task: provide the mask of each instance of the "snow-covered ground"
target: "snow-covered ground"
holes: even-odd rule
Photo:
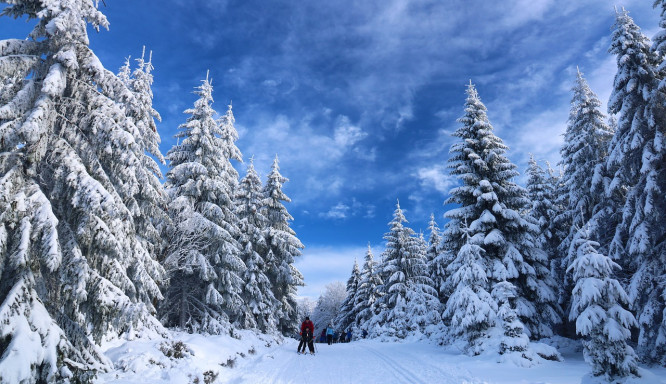
[[[443,347],[422,341],[382,342],[375,340],[362,340],[344,344],[316,344],[316,355],[300,355],[296,353],[297,341],[293,339],[276,340],[266,336],[260,336],[241,331],[241,340],[225,336],[206,336],[175,333],[172,340],[145,341],[141,340],[106,345],[106,354],[114,363],[117,370],[100,376],[97,383],[259,383],[263,384],[276,383],[425,383],[455,384],[498,383],[514,384],[525,383],[593,383],[599,381],[589,378],[590,367],[583,361],[582,354],[576,343],[560,341],[560,351],[564,358],[563,362],[546,361],[529,368],[522,368],[509,363],[498,363],[494,356],[468,357],[453,347]],[[666,384],[666,368],[661,368],[641,369],[642,377],[626,380],[627,384]],[[180,340],[184,348],[173,347]],[[165,355],[175,353],[183,354],[179,357]]]

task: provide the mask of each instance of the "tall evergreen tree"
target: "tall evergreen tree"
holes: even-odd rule
[[[454,258],[449,250],[442,246],[443,239],[436,221],[435,220],[435,215],[431,213],[429,226],[430,236],[428,239],[428,249],[427,256],[428,268],[432,282],[440,302],[445,304],[454,289],[448,284],[450,275],[447,272],[447,268]]]
[[[542,167],[538,164],[531,153],[527,171],[528,178],[526,187],[531,204],[529,211],[530,215],[535,219],[538,227],[537,238],[536,236],[537,243],[546,253],[551,258],[556,255],[557,245],[555,236],[551,231],[551,224],[555,216],[558,212],[556,207],[554,186],[551,181],[550,177]]]
[[[554,291],[555,282],[550,275],[547,255],[537,247],[535,235],[537,231],[535,220],[525,212],[530,203],[525,190],[511,180],[518,175],[516,168],[505,156],[507,148],[495,134],[486,114],[486,108],[481,101],[474,86],[469,84],[464,116],[459,119],[461,127],[453,134],[461,140],[451,146],[449,165],[452,175],[458,176],[463,185],[453,189],[446,203],[460,206],[447,212],[446,216],[451,219],[446,226],[444,241],[446,249],[453,254],[458,254],[469,236],[471,245],[483,247],[485,260],[485,274],[488,280],[485,290],[489,292],[496,282],[509,281],[517,288],[516,308],[518,317],[526,326],[526,332],[532,339],[552,335],[552,325],[561,321]]]
[[[217,194],[217,206],[221,209],[220,213],[224,219],[223,223],[236,240],[239,236],[238,220],[236,213],[235,193],[238,187],[238,173],[232,165],[231,160],[242,162],[242,154],[235,144],[238,136],[235,126],[235,121],[230,104],[225,115],[220,118],[217,122],[220,130],[219,137],[222,148],[221,168],[217,174],[224,186]],[[243,286],[242,274],[246,267],[239,257],[240,251],[240,244],[224,242],[224,251],[219,254],[221,269],[220,278],[217,283],[219,291],[224,299],[224,307],[232,322],[238,323],[244,308],[244,303],[241,297]]]
[[[653,5],[660,8],[660,30],[654,37],[653,51],[660,60],[655,73],[659,82],[656,88],[650,96],[650,117],[648,121],[650,129],[640,135],[644,140],[642,151],[642,161],[639,180],[634,187],[637,193],[631,195],[630,205],[635,209],[631,222],[628,245],[630,255],[637,258],[640,265],[632,279],[629,291],[630,300],[641,303],[636,314],[640,329],[638,353],[645,360],[666,366],[666,287],[663,283],[666,279],[666,202],[663,197],[666,191],[666,63],[664,59],[666,52],[666,3],[661,0],[656,0]]]
[[[549,240],[551,254],[549,255],[551,260],[550,267],[551,273],[557,284],[558,303],[561,309],[568,308],[563,297],[569,297],[569,294],[562,292],[563,288],[561,282],[563,282],[565,277],[566,271],[562,266],[563,254],[560,250],[559,246],[568,233],[569,229],[569,225],[567,220],[559,220],[564,217],[563,212],[568,201],[561,196],[566,196],[565,187],[563,180],[563,174],[561,168],[556,172],[550,165],[550,163],[546,162],[546,173],[547,181],[553,194],[553,208],[555,212],[555,216],[551,220],[548,230],[551,236]]]
[[[150,144],[159,139],[154,131],[150,136],[140,128],[141,122],[151,120],[145,109],[137,109],[139,93],[105,68],[89,47],[87,23],[96,29],[108,27],[108,21],[91,0],[45,1],[17,0],[3,9],[3,15],[38,21],[28,40],[0,40],[0,84],[0,207],[0,338],[0,382],[85,381],[112,366],[95,345],[103,340],[148,329],[162,333],[164,329],[153,316],[153,301],[162,298],[158,288],[164,274],[147,242],[141,241],[141,207],[159,202],[158,185],[153,183],[156,172],[146,164],[146,153],[155,150]]]
[[[246,268],[239,256],[239,246],[235,238],[237,234],[237,220],[232,208],[233,186],[224,177],[229,161],[229,149],[225,139],[223,126],[214,119],[215,112],[212,107],[212,85],[207,77],[197,89],[198,98],[193,107],[184,112],[191,116],[181,125],[176,137],[183,140],[167,153],[171,168],[167,174],[166,186],[171,196],[171,210],[176,228],[170,251],[166,260],[171,282],[164,307],[164,320],[167,325],[177,326],[192,332],[220,333],[228,329],[230,317],[232,322],[239,316],[243,301],[240,296],[242,282],[239,274]]]
[[[445,303],[451,290],[447,288],[446,284],[448,277],[446,269],[452,260],[450,253],[442,248],[442,237],[438,226],[432,213],[429,224],[429,230],[430,234],[428,242],[427,261],[429,276],[433,282],[433,286],[441,303]]]
[[[569,267],[568,272],[572,273],[575,285],[572,295],[572,306],[569,319],[576,322],[576,331],[584,337],[583,343],[585,360],[592,366],[594,376],[605,375],[609,382],[630,375],[637,375],[637,356],[627,342],[631,335],[630,329],[638,324],[633,315],[626,308],[629,299],[619,282],[613,278],[613,270],[619,268],[618,264],[596,250],[599,244],[589,239],[588,228],[582,228],[573,240],[573,246],[576,250],[576,257]]]
[[[430,219],[428,227],[430,234],[428,238],[428,246],[426,254],[426,262],[429,266],[432,265],[432,261],[436,258],[440,251],[441,245],[441,235],[440,230],[435,219],[434,214],[431,213]],[[432,270],[431,273],[432,276]]]
[[[412,264],[408,269],[410,273],[407,280],[406,301],[407,328],[408,332],[417,335],[421,334],[430,335],[438,330],[432,326],[440,324],[442,306],[439,300],[437,291],[434,287],[434,283],[430,277],[427,262],[428,243],[425,240],[421,232],[418,237],[413,237],[409,238],[408,248],[411,260],[409,264]]]
[[[565,132],[564,143],[560,151],[562,159],[560,163],[563,170],[562,181],[567,204],[564,214],[568,219],[571,230],[567,237],[562,243],[562,249],[568,250],[571,240],[578,230],[585,225],[592,215],[594,207],[598,204],[600,197],[593,188],[590,175],[594,174],[596,168],[606,160],[609,143],[613,136],[613,131],[605,122],[606,117],[600,110],[601,103],[594,92],[590,89],[582,73],[578,71],[575,85],[572,89],[573,93],[567,128]]]
[[[561,303],[557,298],[569,296],[556,291],[562,285],[555,282],[564,280],[564,274],[561,265],[563,259],[559,256],[558,247],[563,237],[562,227],[564,223],[555,218],[562,215],[562,210],[557,201],[556,194],[557,188],[560,181],[548,163],[546,170],[539,166],[531,154],[527,173],[528,177],[527,186],[528,196],[531,202],[529,213],[536,221],[537,228],[536,237],[536,245],[546,253],[547,261],[537,264],[542,271],[541,276],[546,276],[548,284],[556,294],[556,302]],[[505,304],[515,301],[513,297],[505,299]],[[559,312],[561,307],[559,305],[552,307]],[[556,317],[560,318],[562,313],[558,312]],[[544,272],[547,268],[549,273]]]
[[[386,311],[390,312],[399,302],[405,300],[406,288],[406,283],[408,274],[406,262],[408,257],[408,239],[414,235],[414,231],[410,228],[404,225],[407,221],[398,202],[393,216],[393,220],[389,223],[390,229],[383,237],[387,242],[386,248],[382,256],[383,261],[381,269],[383,285],[379,288],[384,294],[382,300],[386,307]],[[384,316],[388,316],[385,312]]]
[[[573,286],[570,275],[564,274],[575,257],[575,250],[571,247],[572,241],[578,230],[584,226],[591,218],[595,209],[602,199],[603,191],[593,187],[592,176],[605,162],[609,143],[613,135],[613,131],[605,122],[605,116],[599,109],[601,104],[597,97],[589,87],[582,73],[578,71],[575,85],[572,89],[573,93],[567,128],[564,137],[564,143],[560,151],[562,159],[560,164],[563,170],[560,203],[563,207],[563,212],[554,220],[570,229],[559,245],[558,250],[561,258],[557,278],[564,282],[561,286],[560,293],[560,301],[567,309],[570,305],[570,296]]]
[[[135,185],[133,192],[135,198],[129,206],[134,218],[138,239],[147,251],[147,255],[137,254],[145,260],[142,264],[150,268],[150,274],[156,276],[165,276],[165,271],[156,261],[161,259],[167,245],[164,240],[164,233],[170,222],[166,209],[166,194],[160,180],[163,176],[156,159],[163,165],[166,161],[159,150],[160,138],[157,133],[156,120],[161,122],[161,115],[152,107],[153,95],[152,91],[153,77],[152,51],[147,62],[144,58],[145,48],[141,58],[137,59],[137,67],[126,81],[135,98],[127,98],[127,115],[134,120],[137,130],[141,133],[137,142],[143,149],[143,154],[139,159],[142,165],[139,185]],[[140,274],[148,272],[140,269],[131,273]],[[123,75],[118,76],[124,80]]]
[[[289,213],[283,203],[291,201],[282,190],[283,184],[289,180],[280,174],[278,158],[276,154],[264,191],[266,198],[266,215],[268,222],[266,237],[267,246],[269,251],[265,259],[267,266],[267,274],[272,284],[274,296],[279,302],[278,310],[279,316],[279,330],[284,334],[294,334],[298,328],[298,320],[296,310],[296,287],[304,285],[302,274],[294,266],[295,258],[301,255],[301,251],[304,247],[297,237],[295,231],[289,226],[293,218]]]
[[[412,229],[404,225],[407,221],[398,202],[393,219],[389,224],[391,229],[383,236],[387,243],[386,249],[383,254],[383,261],[381,269],[383,285],[377,288],[382,292],[381,305],[372,322],[384,328],[380,332],[388,332],[388,336],[404,337],[411,331],[407,317],[412,308],[408,305],[409,296],[420,295],[426,296],[425,301],[437,297],[432,281],[428,276],[426,261],[426,246],[422,238],[416,237]]]
[[[237,215],[239,219],[241,256],[247,268],[243,274],[244,287],[242,296],[245,303],[245,309],[241,323],[246,328],[252,328],[256,327],[265,332],[269,332],[275,330],[277,326],[277,320],[274,314],[274,309],[277,305],[270,282],[266,274],[266,264],[261,255],[265,254],[267,248],[264,234],[267,225],[267,221],[264,215],[264,198],[261,181],[251,162],[247,169],[245,177],[241,180],[237,195]]]
[[[354,325],[354,321],[356,316],[354,302],[356,296],[358,291],[360,279],[360,272],[357,261],[355,260],[351,275],[347,282],[346,289],[346,297],[342,304],[338,315],[335,320],[336,328],[345,331],[351,326]]]
[[[625,273],[621,278],[621,282],[630,277],[628,293],[639,322],[638,353],[644,360],[666,364],[666,301],[663,279],[666,274],[666,224],[666,204],[663,200],[664,186],[664,117],[664,91],[659,89],[660,74],[656,72],[662,59],[662,48],[652,51],[649,39],[644,36],[625,10],[617,14],[610,51],[617,56],[618,71],[616,75],[609,105],[609,112],[619,115],[617,130],[611,142],[606,169],[610,180],[607,192],[609,199],[603,206],[610,217],[603,225],[616,223],[614,236],[608,248],[608,255],[622,266]],[[664,47],[662,41],[656,47]]]
[[[649,125],[648,98],[657,85],[655,67],[658,61],[657,56],[651,51],[649,39],[641,33],[640,29],[626,11],[616,13],[616,20],[613,30],[611,46],[608,51],[616,56],[618,69],[614,81],[613,89],[608,105],[609,113],[618,115],[617,130],[610,143],[609,152],[605,168],[605,174],[608,178],[606,190],[607,197],[606,202],[600,208],[609,207],[607,216],[611,216],[605,226],[616,228],[609,242],[602,238],[602,244],[608,244],[609,256],[618,262],[623,268],[630,267],[628,272],[635,270],[635,265],[630,265],[626,252],[627,224],[624,219],[624,208],[632,204],[636,189],[630,188],[637,183],[641,167],[641,158],[644,145],[650,138]],[[631,220],[631,216],[628,210],[626,219]],[[619,211],[622,215],[613,214]]]
[[[363,266],[359,279],[359,283],[354,302],[355,321],[356,325],[367,331],[367,327],[366,322],[371,318],[374,313],[374,308],[378,295],[377,288],[383,284],[377,269],[377,262],[374,261],[374,256],[369,244],[368,245]]]

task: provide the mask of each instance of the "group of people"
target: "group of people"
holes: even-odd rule
[[[320,343],[327,342],[329,346],[333,343],[339,343],[350,342],[352,338],[352,333],[350,328],[347,332],[341,331],[339,332],[332,327],[330,323],[326,328],[322,330],[320,337]]]
[[[312,355],[315,353],[314,344],[314,339],[313,335],[314,331],[314,324],[307,316],[301,325],[300,332],[300,342],[298,346],[297,352],[305,354],[306,352],[306,345]],[[322,330],[319,340],[320,344],[326,342],[330,345],[333,343],[339,343],[350,342],[352,339],[352,332],[350,328],[347,332],[343,331],[339,332],[334,329],[330,323],[326,328]],[[363,337],[364,337],[368,334],[365,330]]]

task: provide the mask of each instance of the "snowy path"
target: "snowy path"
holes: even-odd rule
[[[448,384],[459,383],[481,383],[468,371],[443,362],[434,360],[435,356],[430,356],[424,351],[414,352],[413,348],[400,348],[401,344],[380,344],[361,341],[352,343],[328,345],[316,344],[317,352],[316,356],[296,354],[297,343],[291,340],[279,348],[260,356],[246,365],[233,370],[230,375],[219,381],[226,383],[234,384],[247,383],[323,383],[327,384],[348,383],[413,383],[417,384],[436,383]],[[424,346],[426,350],[435,346]]]
[[[169,358],[161,351],[164,340],[136,340],[108,345],[105,353],[113,361],[116,370],[99,376],[95,384],[173,384],[209,382],[204,373],[212,373],[215,378],[213,384],[336,384],[340,383],[387,384],[405,383],[416,384],[591,384],[598,382],[585,377],[591,370],[583,360],[578,343],[560,341],[564,362],[545,361],[530,368],[522,368],[509,363],[498,364],[496,355],[468,357],[452,346],[444,347],[420,341],[382,342],[375,340],[364,340],[332,345],[316,344],[317,355],[297,355],[296,350],[298,342],[293,339],[286,339],[283,344],[277,344],[270,338],[243,330],[241,339],[223,335],[209,336],[196,334],[174,333],[172,343],[176,340],[183,341],[189,352],[182,358]],[[655,367],[641,370],[642,377],[627,380],[624,384],[666,384],[666,368]],[[233,367],[229,367],[229,361],[234,361]]]

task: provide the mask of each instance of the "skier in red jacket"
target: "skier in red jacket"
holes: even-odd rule
[[[307,316],[301,325],[301,339],[298,348],[298,353],[305,352],[305,345],[307,344],[308,348],[312,354],[314,354],[313,335],[314,329],[314,325],[312,321]]]

